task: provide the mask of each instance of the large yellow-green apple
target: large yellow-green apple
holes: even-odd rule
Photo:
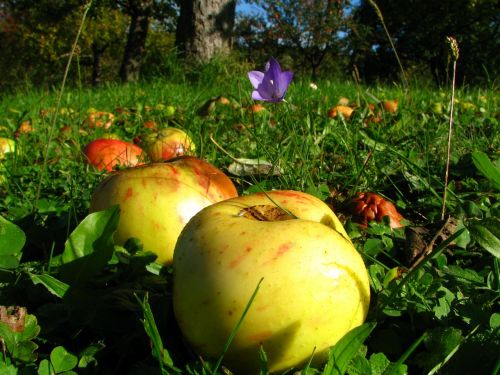
[[[132,143],[116,139],[101,138],[93,141],[86,145],[83,151],[88,163],[92,165],[97,169],[111,171],[118,165],[128,167],[137,165],[144,161],[145,157],[142,148]]]
[[[195,145],[187,133],[181,129],[172,127],[167,127],[155,132],[151,133],[144,137],[142,140],[143,147],[152,162],[158,162],[175,158],[179,156],[192,154],[195,150]]]
[[[118,171],[104,180],[96,189],[93,195],[90,208],[92,212],[106,209],[118,203],[120,207],[120,220],[114,236],[115,243],[122,244],[128,239],[134,237],[140,239],[145,249],[157,254],[157,262],[167,264],[172,262],[174,247],[181,230],[189,220],[193,216],[203,208],[219,201],[237,196],[237,191],[231,180],[221,171],[206,161],[193,157],[185,156],[163,163],[154,163]]]
[[[324,202],[306,193],[295,191],[273,191],[226,200],[205,208],[192,218],[181,233],[175,248],[173,264],[173,305],[176,318],[185,338],[199,354],[206,358],[218,358],[260,280],[260,287],[224,359],[227,367],[236,373],[259,373],[259,349],[262,345],[268,357],[269,372],[282,371],[308,361],[314,351],[314,363],[319,364],[326,360],[328,348],[336,343],[345,333],[364,322],[368,310],[370,295],[368,276],[363,260],[354,247],[337,217]]]

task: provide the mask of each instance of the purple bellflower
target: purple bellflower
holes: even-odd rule
[[[248,74],[249,79],[254,88],[252,95],[252,99],[273,102],[279,102],[283,101],[288,87],[293,77],[293,72],[289,71],[282,71],[279,63],[275,58],[271,57],[265,68],[265,72],[255,71],[250,71]]]

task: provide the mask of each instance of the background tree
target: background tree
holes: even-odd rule
[[[141,64],[145,53],[146,41],[149,29],[152,19],[156,19],[163,25],[172,26],[172,21],[176,14],[176,3],[172,0],[123,0],[114,2],[130,17],[130,24],[128,30],[127,40],[120,70],[120,78],[126,82],[138,80]]]
[[[430,0],[412,0],[404,2],[398,2],[387,0],[376,0],[382,13],[387,27],[392,34],[393,40],[406,68],[416,76],[429,75],[436,83],[441,84],[447,79],[447,60],[448,50],[445,41],[446,36],[453,36],[458,40],[461,51],[458,67],[458,81],[476,82],[485,76],[485,72],[492,76],[497,75],[500,64],[500,55],[494,51],[500,51],[500,17],[497,0],[445,0],[437,2]],[[354,12],[355,26],[351,30],[351,62],[357,65],[362,75],[369,80],[379,77],[394,78],[398,71],[394,56],[376,13],[369,0],[363,0]]]
[[[176,36],[176,44],[181,54],[185,57],[201,61],[206,62],[218,54],[226,54],[231,50],[232,44],[232,35],[235,17],[235,12],[236,0],[179,0],[180,8],[180,14],[177,25]]]
[[[255,17],[251,15],[239,21],[240,41],[255,44],[256,40],[249,38],[252,32],[260,44],[264,41],[267,46],[271,46],[271,50],[287,51],[299,65],[309,66],[313,80],[317,77],[318,69],[328,54],[340,53],[344,41],[342,37],[349,22],[349,13],[344,11],[350,6],[350,0],[254,0],[249,2],[260,6],[263,12],[260,20],[255,21]]]

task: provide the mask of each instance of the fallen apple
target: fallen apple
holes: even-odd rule
[[[114,239],[117,244],[123,244],[127,239],[134,237],[140,239],[145,249],[153,252],[158,255],[157,262],[162,263],[171,263],[175,244],[182,229],[192,216],[205,207],[219,201],[237,196],[237,191],[230,179],[222,172],[211,164],[198,158],[185,156],[163,163],[155,163],[122,170],[111,175],[102,182],[96,189],[93,195],[90,207],[91,212],[103,210],[116,204],[120,205],[120,221]]]
[[[18,139],[21,134],[28,134],[34,132],[34,128],[30,120],[24,120],[19,126],[14,133],[14,137]]]
[[[337,217],[324,202],[306,193],[295,191],[272,191],[227,200],[207,207],[194,216],[182,231],[175,248],[173,264],[173,305],[176,318],[186,339],[199,354],[207,358],[217,358],[222,354],[224,346],[243,313],[257,285],[262,281],[254,299],[224,358],[225,365],[235,373],[259,373],[259,348],[263,346],[268,358],[269,372],[279,372],[304,363],[314,354],[313,363],[320,364],[326,360],[328,349],[351,329],[362,324],[367,314],[370,296],[368,276],[363,260],[354,247]]]
[[[395,100],[387,100],[383,101],[382,105],[385,111],[389,112],[390,113],[396,113],[398,109],[398,105],[399,101],[398,99],[393,99]]]
[[[338,115],[340,112],[345,119],[349,119],[354,111],[354,109],[348,106],[342,105],[336,105],[328,110],[328,114],[327,112],[328,117],[332,118],[336,118]]]
[[[83,151],[86,157],[88,163],[92,165],[99,170],[104,170],[111,171],[118,165],[126,167],[140,164],[144,159],[144,154],[142,149],[138,146],[134,144],[117,139],[100,138],[93,141],[86,145]]]
[[[10,153],[15,151],[15,147],[16,145],[14,140],[9,138],[1,137],[0,138],[0,160],[1,160],[5,158],[5,154]]]
[[[195,145],[187,133],[180,129],[172,127],[167,127],[156,132],[151,133],[142,138],[142,146],[152,162],[158,162],[171,159],[176,157],[193,153],[195,150]]]

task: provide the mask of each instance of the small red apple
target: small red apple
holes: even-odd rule
[[[359,222],[361,226],[366,227],[370,221],[375,220],[381,222],[384,216],[389,216],[391,228],[398,228],[403,226],[401,222],[404,218],[397,210],[393,203],[374,193],[358,193],[351,203],[351,210],[354,216],[354,219]]]
[[[105,179],[95,190],[90,207],[91,212],[103,210],[116,204],[120,205],[120,222],[113,238],[117,244],[122,244],[128,239],[132,237],[138,238],[142,243],[145,250],[151,251],[158,255],[157,262],[162,263],[171,263],[175,244],[181,231],[189,220],[198,212],[205,207],[217,202],[237,196],[237,191],[232,182],[224,173],[209,163],[194,157],[184,156],[164,163],[154,163],[121,170],[114,173]]]
[[[167,127],[165,128],[147,135],[142,138],[142,144],[144,149],[152,162],[158,162],[171,159],[183,155],[193,153],[195,150],[195,145],[187,133],[180,129],[172,127]]]
[[[83,151],[87,159],[88,163],[100,170],[112,171],[114,167],[118,165],[125,166],[133,166],[139,164],[144,158],[143,150],[138,146],[131,143],[115,139],[109,139],[101,138],[93,141],[86,145]]]
[[[393,99],[395,100],[387,100],[383,101],[382,105],[385,111],[389,112],[390,113],[396,113],[398,109],[398,103],[399,103],[398,99]]]

